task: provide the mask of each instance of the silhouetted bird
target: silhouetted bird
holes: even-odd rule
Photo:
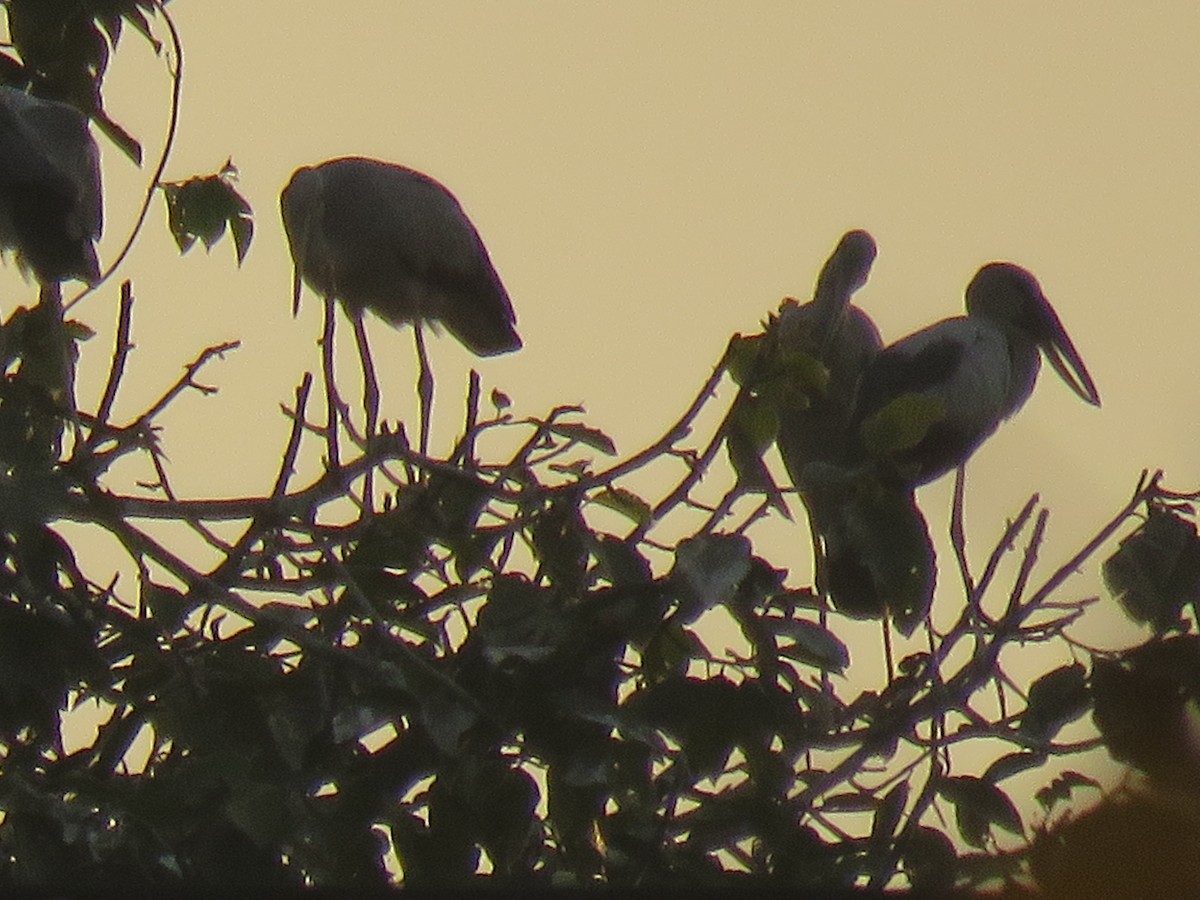
[[[936,577],[935,558],[927,527],[911,490],[882,484],[870,470],[857,465],[858,440],[853,428],[853,414],[860,378],[884,345],[877,329],[867,314],[850,303],[853,294],[866,283],[877,249],[869,233],[856,229],[845,234],[821,270],[811,303],[784,305],[775,324],[778,355],[786,359],[799,354],[821,362],[822,386],[797,403],[780,406],[777,444],[789,475],[808,512],[813,535],[817,585],[839,611],[856,618],[893,618],[906,635],[923,619],[931,603]]]
[[[513,307],[476,230],[453,195],[437,181],[412,169],[371,159],[348,156],[297,170],[281,194],[282,216],[294,263],[293,306],[298,309],[302,279],[328,301],[339,300],[354,322],[367,383],[368,430],[373,430],[378,400],[377,389],[372,400],[369,351],[361,318],[368,309],[395,325],[413,322],[421,369],[422,451],[426,443],[432,387],[421,331],[422,322],[440,322],[472,352],[486,356],[520,349]]]
[[[16,252],[20,264],[29,269],[44,286],[73,278],[92,284],[99,279],[99,267],[94,244],[102,229],[102,200],[99,155],[84,115],[68,104],[35,97],[8,86],[0,86],[0,245]]]
[[[1091,376],[1033,275],[1012,263],[990,263],[979,270],[966,290],[966,316],[946,319],[889,345],[869,363],[860,381],[855,411],[856,428],[866,457],[879,462],[884,478],[906,485],[922,485],[963,464],[1003,421],[1018,410],[1032,393],[1043,351],[1053,368],[1084,401],[1099,407],[1100,397]]]

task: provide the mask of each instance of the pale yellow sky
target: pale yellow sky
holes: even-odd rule
[[[139,302],[126,412],[133,413],[206,344],[239,337],[245,347],[205,376],[224,393],[178,403],[166,439],[182,494],[260,492],[268,488],[288,426],[278,411],[304,370],[318,366],[319,304],[308,294],[299,320],[290,318],[290,265],[277,213],[277,193],[297,166],[348,153],[375,156],[423,169],[453,189],[478,226],[516,305],[524,351],[476,363],[449,337],[433,342],[440,387],[435,435],[446,441],[458,423],[466,368],[474,364],[527,415],[575,401],[630,454],[668,427],[703,382],[733,331],[751,332],[784,295],[808,296],[819,266],[846,228],[867,227],[881,246],[874,274],[858,298],[890,341],[962,309],[962,289],[982,262],[1009,258],[1035,272],[1101,388],[1103,410],[1086,407],[1047,369],[1028,407],[981,451],[971,465],[970,519],[989,540],[1034,490],[1055,510],[1047,558],[1064,555],[1125,500],[1141,467],[1163,466],[1175,488],[1200,487],[1200,406],[1194,389],[1200,305],[1193,301],[1200,251],[1200,191],[1194,162],[1200,141],[1200,7],[1193,3],[707,3],[359,2],[333,8],[315,0],[209,0],[170,5],[186,44],[185,107],[168,179],[215,170],[231,154],[258,219],[254,246],[240,271],[229,245],[179,258],[164,228],[161,200],[121,276],[133,278]],[[105,88],[109,111],[154,150],[160,141],[169,86],[165,68],[130,33]],[[110,257],[132,224],[135,192],[149,175],[106,151],[108,221],[102,256]],[[386,414],[411,415],[412,337],[373,328],[377,357],[392,356],[384,373]],[[101,332],[83,373],[103,373],[117,290],[114,280],[78,310]],[[920,493],[933,530],[943,531],[950,485],[940,483]]]

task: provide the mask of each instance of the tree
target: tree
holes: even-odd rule
[[[909,632],[891,682],[851,694],[835,676],[869,670],[876,649],[841,640],[847,613],[754,550],[751,524],[797,507],[794,490],[778,487],[767,450],[780,438],[780,413],[820,406],[830,382],[827,365],[811,350],[774,354],[779,318],[732,344],[678,422],[646,450],[602,466],[614,445],[573,406],[519,419],[499,391],[486,400],[474,376],[461,437],[445,459],[414,452],[401,429],[364,438],[343,424],[352,455],[305,484],[294,475],[300,455],[320,451],[325,435],[311,420],[312,376],[299,379],[275,484],[260,496],[223,500],[177,498],[155,437],[158,417],[233,345],[208,347],[155,403],[127,424],[111,415],[129,358],[134,289],[124,282],[108,382],[96,410],[73,408],[43,364],[47,341],[80,343],[87,330],[41,308],[14,310],[0,328],[0,460],[0,746],[0,880],[7,888],[131,884],[159,887],[456,885],[489,873],[491,885],[768,885],[814,891],[905,883],[923,891],[1034,881],[1061,893],[1098,864],[1083,851],[1099,835],[1146,828],[1145,807],[1200,790],[1189,732],[1200,695],[1200,543],[1191,516],[1196,495],[1173,493],[1144,473],[1128,503],[1047,577],[1035,567],[1048,521],[1035,496],[1015,514],[980,573],[969,570],[959,500],[952,535],[963,592],[949,627],[934,630],[918,601],[883,606]],[[9,2],[12,53],[0,55],[3,80],[79,107],[108,139],[137,157],[138,142],[105,115],[100,97],[106,61],[126,24],[148,40],[167,12],[150,0]],[[249,246],[252,220],[226,172],[163,187],[180,248],[232,231],[240,259]],[[1122,654],[1092,651],[1070,629],[1099,600],[1064,597],[1064,582],[1119,538],[1102,571],[1117,601],[1151,636]],[[56,526],[68,520],[100,528],[115,538],[140,575],[133,594],[90,579]],[[1071,759],[1102,747],[1143,775],[1153,790],[1076,816],[1067,803],[1099,785]],[[64,709],[88,699],[111,710],[91,745],[67,754],[60,735]],[[1076,662],[1027,677],[1010,666],[1006,649],[1037,643],[1067,647]],[[743,388],[712,438],[693,447],[690,432],[726,374]],[[747,648],[737,656],[713,652],[694,623],[716,609],[736,623]],[[114,464],[135,455],[148,459],[160,476],[150,496],[117,487]],[[623,486],[631,472],[674,464],[682,473],[654,500]],[[217,562],[192,560],[145,522],[186,524]],[[1196,834],[1195,804],[1169,808],[1180,854]],[[1051,818],[1031,830],[1014,784],[1030,784]],[[503,458],[482,458],[479,437],[501,434],[516,448]],[[703,475],[730,485],[715,505],[696,498]],[[659,537],[687,512],[701,517],[679,540]],[[378,510],[360,496],[368,472],[380,486]],[[920,516],[905,502],[865,516]],[[1020,560],[1011,584],[998,573],[1009,551]],[[222,539],[212,523],[238,523],[236,539]],[[1175,878],[1196,876],[1169,852]]]

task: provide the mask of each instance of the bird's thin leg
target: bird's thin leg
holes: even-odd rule
[[[370,351],[365,324],[365,316],[360,314],[353,317],[354,330],[362,367],[364,392],[364,406],[366,418],[365,440],[369,451],[370,443],[376,432],[380,402],[379,386]],[[368,510],[373,509],[373,467],[368,467],[364,481],[364,507]]]
[[[338,407],[339,401],[335,385],[333,350],[334,338],[335,300],[329,295],[324,298],[325,305],[323,330],[321,340],[323,377],[327,403],[326,438],[328,463],[330,470],[340,468],[340,456],[338,446]]]
[[[419,373],[417,385],[420,408],[420,419],[419,452],[423,455],[427,455],[431,420],[431,410],[433,395],[433,379],[425,347],[421,323],[418,321],[414,323],[414,332],[419,364]]]

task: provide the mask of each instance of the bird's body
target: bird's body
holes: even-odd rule
[[[1043,351],[1055,369],[1081,398],[1097,407],[1100,402],[1094,383],[1055,313],[1031,273],[1009,263],[993,263],[981,268],[967,289],[967,315],[943,320],[884,348],[867,366],[859,385],[853,418],[864,455],[882,464],[886,478],[908,485],[924,484],[959,466],[1027,401],[1034,388]]]
[[[99,280],[99,267],[94,243],[102,231],[101,181],[98,150],[88,129],[88,119],[71,105],[32,96],[12,87],[0,86],[0,246],[16,251],[20,262],[29,268],[43,285],[74,278],[92,284]]]
[[[521,346],[512,305],[477,232],[452,194],[436,180],[407,167],[351,156],[297,170],[281,196],[282,215],[295,265],[295,301],[298,305],[301,278],[322,296],[338,299],[352,317],[360,317],[367,308],[393,324],[426,321],[440,322],[471,351],[482,357],[516,350]]]
[[[802,305],[789,301],[782,306],[774,326],[778,354],[784,358],[800,352],[822,363],[828,376],[821,396],[809,397],[806,407],[780,410],[778,445],[794,484],[799,485],[804,467],[815,460],[841,462],[844,458],[847,432],[859,379],[867,365],[884,346],[878,330],[868,315],[850,302],[854,293],[866,283],[877,251],[874,239],[864,230],[847,231],[821,270],[811,302]]]
[[[839,611],[851,617],[889,618],[907,635],[924,618],[931,602],[936,581],[935,557],[928,529],[910,488],[882,484],[870,469],[857,466],[853,418],[855,398],[862,375],[884,346],[878,330],[868,315],[850,302],[854,293],[866,283],[877,247],[868,232],[857,230],[844,235],[820,272],[811,303],[784,305],[772,326],[777,345],[774,353],[785,362],[799,353],[820,363],[826,375],[823,389],[779,406],[777,445],[786,469],[808,513],[813,539],[817,586]]]

